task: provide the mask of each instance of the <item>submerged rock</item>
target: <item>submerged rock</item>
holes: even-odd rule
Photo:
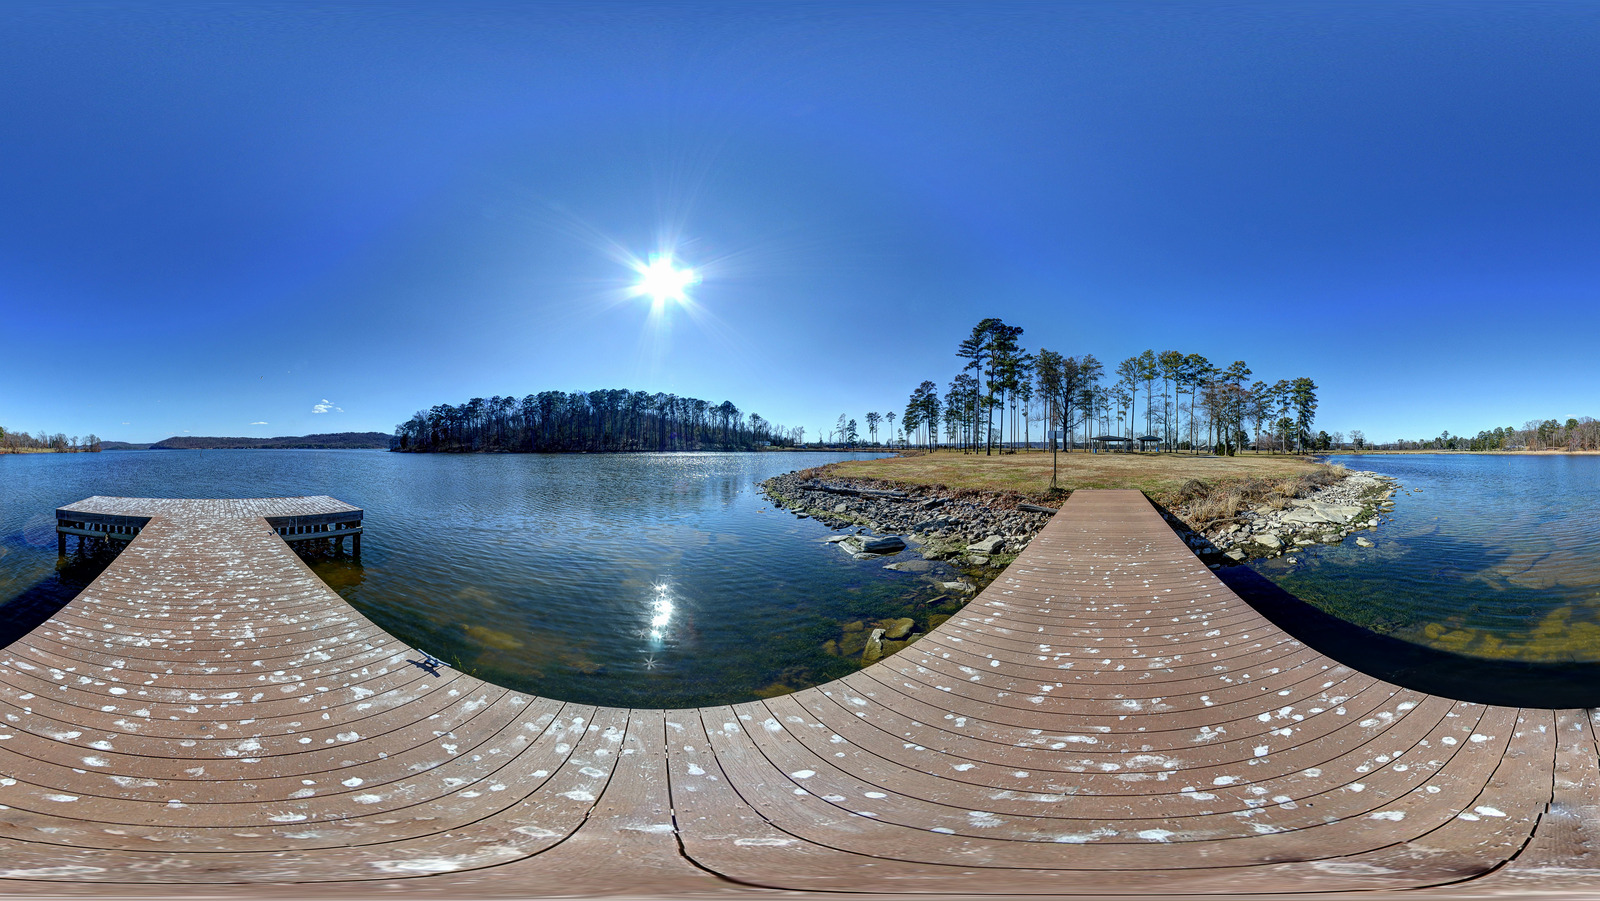
[[[480,625],[463,625],[464,630],[469,637],[484,645],[498,650],[509,651],[520,649],[524,646],[523,642],[509,633],[493,629]]]
[[[839,656],[850,657],[862,654],[868,644],[868,633],[860,631],[845,634],[837,644]]]
[[[862,656],[863,661],[870,662],[880,658],[884,655],[883,638],[885,630],[881,628],[875,628],[867,639]]]
[[[1355,538],[1357,545],[1366,548],[1371,548],[1375,546],[1374,543],[1364,537],[1359,537]]]
[[[926,573],[931,571],[935,568],[935,564],[926,560],[917,560],[913,559],[887,564],[884,568],[891,571],[913,573]]]
[[[900,640],[909,635],[915,625],[914,619],[907,617],[884,621],[883,637],[892,640]]]

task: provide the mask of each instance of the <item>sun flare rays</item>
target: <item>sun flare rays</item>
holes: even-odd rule
[[[661,307],[669,301],[688,302],[688,288],[701,282],[701,276],[692,268],[678,268],[671,253],[652,253],[646,263],[633,265],[639,277],[633,289],[636,296],[649,296],[654,306]]]

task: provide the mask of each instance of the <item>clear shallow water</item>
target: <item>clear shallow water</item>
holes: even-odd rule
[[[137,451],[0,456],[0,609],[15,623],[74,596],[96,573],[86,566],[57,569],[53,508],[93,495],[200,497],[330,495],[365,509],[362,561],[315,562],[316,572],[362,613],[397,636],[468,672],[507,686],[567,700],[623,706],[688,706],[745,700],[843,676],[860,665],[822,650],[844,622],[939,613],[937,575],[886,572],[891,557],[859,562],[823,542],[830,529],[769,507],[757,486],[771,475],[852,457],[838,454],[406,455],[375,451]]]
[[[1298,598],[1341,619],[1413,644],[1474,658],[1539,664],[1600,663],[1600,456],[1368,455],[1330,457],[1328,461],[1394,476],[1401,486],[1393,512],[1375,531],[1363,532],[1377,546],[1360,549],[1352,538],[1339,545],[1309,548],[1252,567]]]

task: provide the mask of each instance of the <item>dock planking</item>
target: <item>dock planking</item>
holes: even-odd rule
[[[1138,492],[1078,491],[999,580],[941,626],[899,653],[838,681],[767,700],[685,711],[599,708],[514,692],[453,670],[377,628],[325,586],[287,545],[291,539],[359,534],[361,511],[330,498],[215,500],[92,498],[57,511],[66,533],[125,543],[122,553],[74,601],[0,653],[0,888],[8,893],[161,895],[184,883],[218,895],[294,894],[293,885],[340,883],[339,892],[495,896],[586,895],[716,896],[780,891],[886,895],[1411,894],[1469,896],[1600,889],[1600,778],[1593,711],[1493,708],[1383,683],[1317,652],[1270,623],[1202,566]]]

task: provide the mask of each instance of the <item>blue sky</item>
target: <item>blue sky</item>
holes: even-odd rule
[[[817,436],[840,414],[897,409],[922,378],[949,381],[957,342],[986,315],[1024,326],[1023,344],[1115,361],[1149,347],[1248,361],[1258,378],[1312,377],[1322,389],[1318,425],[1385,440],[1600,413],[1594,368],[1600,345],[1600,5],[1461,3],[1289,4],[363,4],[7,5],[0,43],[0,343],[0,425],[147,442],[174,434],[275,435],[389,429],[418,409],[477,396],[619,386],[723,400]],[[653,317],[625,260],[667,248],[703,274],[691,304]]]

